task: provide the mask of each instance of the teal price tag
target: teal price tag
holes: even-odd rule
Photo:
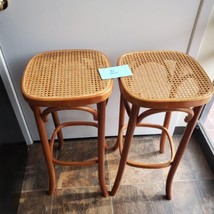
[[[133,75],[131,70],[128,65],[123,65],[121,66],[117,66],[113,67],[103,68],[98,69],[102,79],[109,79],[123,77],[127,76],[131,76]]]

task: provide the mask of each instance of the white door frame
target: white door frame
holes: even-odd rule
[[[13,109],[14,111],[20,127],[24,138],[27,145],[29,145],[33,143],[32,137],[31,136],[27,125],[18,99],[10,75],[4,56],[2,52],[2,50],[0,47],[0,75],[4,84],[6,90],[10,101]]]

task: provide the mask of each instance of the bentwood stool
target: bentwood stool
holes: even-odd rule
[[[133,76],[120,78],[119,83],[121,94],[120,108],[119,129],[118,139],[114,149],[120,148],[121,157],[115,182],[112,190],[110,194],[114,196],[120,184],[126,164],[134,167],[145,168],[156,168],[170,167],[166,183],[166,195],[169,200],[172,198],[171,188],[174,175],[196,124],[199,116],[203,107],[211,98],[213,91],[212,83],[200,65],[194,59],[187,55],[179,52],[171,51],[147,51],[143,52],[135,52],[124,54],[118,61],[118,65],[128,64],[133,73]],[[164,163],[141,163],[128,159],[128,155],[135,127],[147,127],[161,129],[160,149],[160,153],[164,153],[165,139],[168,139],[171,150],[171,156],[170,160]],[[173,111],[185,112],[187,115],[185,118],[187,125],[177,151],[175,152],[172,138],[168,131],[170,120],[170,116]],[[163,125],[143,123],[142,120],[148,116],[155,114],[165,112],[165,117]],[[125,109],[128,115],[128,126],[124,124]],[[144,107],[148,109],[139,114],[140,107]],[[122,144],[123,132],[127,128],[124,142]]]
[[[85,166],[98,163],[98,167],[99,181],[103,196],[107,196],[108,192],[105,183],[104,157],[106,145],[105,142],[105,113],[107,101],[112,91],[113,84],[112,80],[102,80],[99,75],[98,68],[109,67],[110,64],[106,56],[100,52],[92,50],[61,50],[41,53],[32,58],[28,64],[25,70],[22,81],[22,92],[25,99],[29,104],[34,114],[38,130],[40,137],[49,175],[49,194],[53,194],[55,187],[55,175],[54,164],[70,166]],[[86,160],[82,162],[68,162],[56,159],[53,154],[54,139],[58,136],[59,148],[63,148],[63,140],[62,129],[69,126],[93,126],[98,128],[98,157],[91,160]],[[94,121],[75,121],[60,123],[57,111],[62,111],[63,110],[76,110],[85,111],[92,114]],[[50,113],[52,115],[55,126],[52,137],[48,140],[45,124]],[[91,104],[96,104],[97,108],[91,106]]]

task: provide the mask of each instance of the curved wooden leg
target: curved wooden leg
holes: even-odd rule
[[[105,117],[106,107],[106,103],[105,101],[97,104],[98,116],[98,173],[100,185],[102,192],[103,196],[106,197],[108,196],[108,191],[106,186],[105,177]]]
[[[134,105],[132,105],[132,107],[128,124],[126,135],[124,143],[124,146],[122,152],[121,157],[117,174],[112,190],[110,193],[110,195],[114,196],[116,193],[119,187],[122,177],[125,167],[128,155],[128,154],[133,136],[137,121],[137,119],[139,111],[139,107]]]
[[[176,171],[180,162],[186,147],[189,141],[193,131],[197,122],[201,112],[204,106],[194,107],[194,116],[188,123],[186,127],[185,131],[181,140],[174,159],[168,174],[166,184],[166,196],[168,200],[171,200],[172,196],[172,182]]]
[[[61,128],[57,134],[59,143],[58,148],[58,149],[62,149],[64,144],[63,135]],[[53,112],[52,115],[52,116],[54,123],[54,124],[56,128],[59,124],[60,126],[59,116],[58,118],[58,113],[57,112]]]
[[[48,139],[45,126],[45,122],[42,120],[41,116],[41,112],[39,107],[35,106],[33,106],[32,109],[34,113],[35,119],[37,124],[37,128],[39,133],[42,146],[46,162],[48,170],[49,176],[49,194],[52,195],[53,195],[55,187],[55,173],[54,166],[52,160],[52,156],[50,150]]]
[[[160,152],[161,154],[164,153],[165,148],[165,144],[166,138],[167,137],[165,133],[166,132],[162,132],[160,142]],[[166,112],[163,126],[164,127],[168,129],[169,127],[169,125],[171,117],[171,112]]]
[[[120,103],[119,118],[119,122],[118,131],[118,135],[117,140],[113,148],[112,147],[113,151],[114,151],[118,149],[119,145],[119,139],[120,131],[124,124],[125,112],[125,107],[123,101],[122,95],[120,95]]]

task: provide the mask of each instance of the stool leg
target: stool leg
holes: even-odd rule
[[[134,105],[132,105],[132,107],[129,119],[127,130],[125,138],[124,145],[122,152],[121,157],[117,174],[112,190],[110,194],[110,195],[114,196],[116,193],[119,187],[122,177],[125,167],[128,156],[128,154],[132,140],[135,128],[137,123],[137,119],[139,111],[139,107]]]
[[[102,192],[103,196],[106,197],[108,196],[108,192],[106,187],[105,178],[105,117],[106,107],[106,103],[105,101],[97,104],[98,116],[98,173],[100,185]]]
[[[194,108],[194,116],[188,123],[186,127],[185,131],[181,140],[178,148],[176,153],[172,164],[167,177],[166,186],[166,196],[169,201],[172,197],[172,190],[171,192],[172,183],[174,176],[180,162],[186,147],[189,141],[196,124],[203,108],[203,106],[199,106]]]
[[[39,133],[45,158],[49,174],[49,193],[51,196],[54,192],[55,184],[55,173],[54,166],[52,160],[52,156],[50,150],[48,139],[45,126],[45,122],[42,120],[41,116],[41,112],[39,107],[35,106],[33,106],[32,109],[34,113],[35,119],[37,124],[37,128]]]
[[[58,149],[62,149],[64,144],[63,135],[61,128],[57,134],[59,143],[58,148]],[[57,112],[53,112],[52,115],[55,127],[58,127],[56,126],[60,125],[59,116],[58,118],[58,113]]]
[[[125,107],[123,101],[122,95],[120,95],[120,105],[119,116],[119,120],[118,133],[118,137],[116,142],[113,148],[112,147],[113,151],[114,151],[118,149],[119,145],[119,137],[121,129],[122,128],[124,124],[125,112]]]
[[[166,136],[165,132],[162,132],[160,142],[160,152],[161,154],[164,153],[165,145]],[[166,112],[163,126],[164,127],[168,129],[169,127],[169,125],[171,117],[171,112]]]

